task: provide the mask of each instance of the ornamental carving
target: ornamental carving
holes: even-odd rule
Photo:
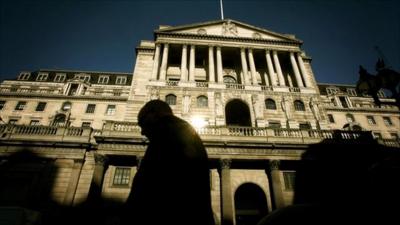
[[[230,21],[226,21],[228,22],[224,22],[222,26],[222,35],[232,35],[237,36],[238,34],[237,28],[235,24]]]
[[[222,169],[228,169],[232,166],[231,165],[232,160],[230,159],[221,159],[219,160],[221,168]]]
[[[204,35],[208,34],[206,33],[208,32],[204,29],[202,28],[197,30],[197,34]]]
[[[269,164],[270,168],[270,170],[279,170],[280,162],[279,160],[271,160]]]

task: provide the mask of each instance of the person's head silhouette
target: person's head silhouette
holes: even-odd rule
[[[138,117],[138,123],[142,130],[142,134],[146,136],[150,139],[151,133],[152,128],[159,119],[165,116],[169,116],[173,115],[172,109],[170,107],[166,102],[159,100],[151,100],[145,104],[139,112]]]

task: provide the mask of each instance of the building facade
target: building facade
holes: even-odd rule
[[[302,42],[293,35],[275,33],[237,21],[228,19],[181,26],[160,26],[153,41],[142,41],[136,49],[136,63],[133,74],[83,71],[41,70],[34,72],[23,72],[14,80],[4,80],[0,86],[0,114],[2,121],[0,128],[0,151],[3,186],[0,192],[2,206],[18,206],[42,212],[52,205],[77,206],[86,203],[88,199],[99,198],[122,204],[128,196],[131,184],[146,148],[147,141],[140,133],[136,117],[142,106],[151,99],[161,99],[168,103],[176,115],[192,123],[204,141],[210,161],[212,206],[217,224],[253,224],[271,211],[292,204],[296,164],[307,149],[314,144],[324,141],[355,143],[361,135],[372,132],[381,144],[399,147],[399,109],[393,106],[375,107],[372,98],[358,94],[354,86],[323,84],[317,84],[311,66],[311,59],[301,48]],[[382,92],[382,102],[395,102],[384,97]],[[23,161],[27,154],[30,160]]]

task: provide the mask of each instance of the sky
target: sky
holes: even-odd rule
[[[182,25],[221,19],[219,0],[124,0],[82,1],[62,0],[55,1],[32,0],[0,0],[0,80],[15,78],[22,71],[34,71],[40,69],[61,69],[118,72],[133,72],[135,60],[135,47],[139,45],[140,40],[154,40],[153,31],[160,25]],[[223,0],[224,16],[228,18],[283,34],[293,34],[304,42],[302,48],[312,59],[312,68],[317,81],[321,83],[353,84],[357,81],[359,65],[363,65],[370,73],[375,74],[374,66],[378,58],[383,55],[386,60],[386,64],[396,71],[400,71],[400,1],[387,0],[251,0]]]

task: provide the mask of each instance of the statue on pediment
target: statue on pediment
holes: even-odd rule
[[[238,35],[238,31],[236,25],[230,21],[226,21],[228,22],[224,22],[222,26],[222,34],[225,35],[231,35],[229,34],[237,36]]]

